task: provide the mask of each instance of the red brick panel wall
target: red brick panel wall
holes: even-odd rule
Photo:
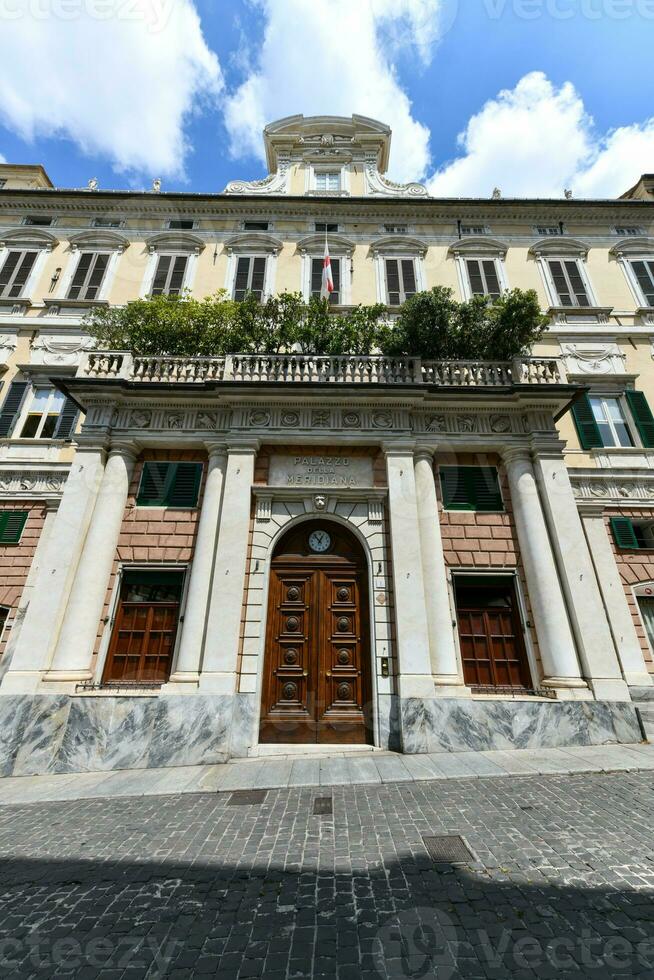
[[[631,551],[620,549],[616,546],[609,522],[611,517],[624,517],[640,520],[654,519],[654,513],[641,510],[619,509],[606,514],[605,519],[608,534],[611,541],[618,569],[643,653],[648,671],[654,674],[654,660],[643,623],[633,591],[633,586],[646,583],[654,583],[654,551],[641,550]]]
[[[45,504],[32,502],[26,503],[13,502],[0,505],[1,510],[29,511],[29,515],[19,543],[15,544],[0,545],[0,606],[10,609],[5,628],[0,641],[0,655],[3,653],[32,562],[45,521],[46,509]]]

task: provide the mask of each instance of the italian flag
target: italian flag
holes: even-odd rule
[[[321,292],[320,294],[321,298],[329,300],[330,295],[334,290],[330,257],[327,239],[326,238],[325,243]]]

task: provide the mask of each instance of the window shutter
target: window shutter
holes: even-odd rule
[[[144,463],[140,485],[137,497],[137,505],[150,506],[164,506],[168,487],[170,482],[170,463],[148,461]]]
[[[18,511],[2,511],[0,514],[0,544],[6,544],[19,543],[23,530],[28,518],[28,512]]]
[[[106,253],[97,253],[95,257],[92,270],[83,297],[84,299],[91,300],[96,298],[103,280],[106,269],[108,265],[109,257]]]
[[[318,258],[313,258],[311,266],[311,294],[314,296],[319,296],[322,288],[322,278],[323,260]]]
[[[330,296],[330,303],[335,304],[340,303],[341,279],[340,270],[341,272],[341,263],[340,259],[331,259],[332,277],[334,289]]]
[[[497,470],[495,467],[454,466],[440,468],[440,476],[445,510],[466,510],[492,512],[504,511]]]
[[[201,463],[181,463],[174,464],[176,469],[169,491],[166,503],[171,507],[190,508],[196,507],[198,502],[200,485],[203,467]]]
[[[393,306],[400,306],[400,281],[399,264],[397,259],[388,259],[385,261],[387,288],[387,297],[388,305]]]
[[[461,467],[440,467],[440,475],[444,508],[448,510],[457,509],[466,509],[469,505],[467,494],[467,489],[464,484]]]
[[[654,308],[654,262],[634,261],[632,267],[645,298],[646,303],[650,306]]]
[[[171,273],[168,291],[169,295],[179,295],[182,289],[185,274],[188,261],[188,256],[175,256],[174,261],[173,268]]]
[[[13,297],[20,296],[35,262],[37,254],[36,252],[24,252],[13,280],[9,295]]]
[[[13,382],[10,386],[0,413],[0,437],[6,437],[10,435],[17,418],[29,385],[27,382]]]
[[[563,306],[572,306],[573,304],[568,284],[563,269],[563,264],[559,261],[549,261],[549,266],[550,270],[558,297],[559,303]]]
[[[253,259],[253,265],[251,287],[251,292],[255,295],[258,300],[262,300],[265,284],[266,257],[257,257]]]
[[[68,294],[68,299],[75,299],[79,298],[80,292],[83,286],[93,258],[93,253],[86,252],[81,254]]]
[[[481,273],[481,263],[477,260],[467,260],[466,264],[469,278],[470,288],[473,296],[484,295],[484,285]]]
[[[74,431],[79,411],[78,407],[72,399],[67,398],[60,413],[54,434],[54,438],[67,440],[70,439]]]
[[[10,251],[5,262],[0,271],[0,292],[4,292],[7,288],[17,267],[21,254],[19,251]]]
[[[405,259],[401,262],[403,285],[404,298],[406,299],[415,294],[416,290],[416,281],[414,260],[410,259]]]
[[[581,446],[584,449],[599,448],[603,446],[603,442],[600,430],[595,419],[590,401],[587,394],[584,394],[572,404],[572,412],[573,418]]]
[[[644,393],[640,391],[628,390],[625,393],[628,404],[643,444],[644,448],[654,448],[654,417]]]
[[[578,305],[583,306],[590,306],[590,301],[577,262],[573,260],[565,262],[565,264],[569,279]]]
[[[501,290],[496,265],[493,260],[484,260],[483,265],[486,283],[486,294],[492,299],[500,298]]]
[[[154,296],[163,294],[165,292],[169,269],[173,257],[169,255],[162,255],[158,257],[156,273],[153,281],[152,294]]]
[[[250,258],[246,257],[238,257],[235,281],[234,299],[238,301],[243,301],[248,290],[248,285],[250,262]]]
[[[620,517],[611,517],[610,523],[614,539],[617,546],[622,549],[631,550],[638,550],[640,546],[634,530],[632,521],[628,518]]]

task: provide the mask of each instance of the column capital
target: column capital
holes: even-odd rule
[[[425,445],[419,445],[415,448],[414,455],[414,461],[417,462],[423,460],[427,460],[432,463],[434,458],[435,452],[436,451],[434,447]]]
[[[404,457],[409,456],[413,456],[416,446],[415,441],[411,440],[403,440],[395,442],[381,442],[381,448],[386,456],[400,456]]]
[[[236,454],[242,454],[244,455],[257,453],[262,442],[258,438],[238,437],[231,438],[227,437],[225,444],[226,448],[229,455]]]
[[[502,460],[507,464],[515,462],[525,461],[532,462],[532,455],[530,449],[526,447],[509,446],[501,451]]]
[[[212,440],[205,440],[204,445],[210,459],[216,457],[227,456],[228,452],[228,447],[226,443]]]
[[[140,452],[140,445],[134,440],[124,439],[126,440],[112,440],[108,450],[108,457],[120,455],[129,459],[136,460]]]

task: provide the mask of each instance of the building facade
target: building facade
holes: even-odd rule
[[[4,370],[0,421],[0,614],[0,767],[5,774],[191,764],[257,753],[261,744],[367,744],[413,752],[640,741],[646,733],[654,663],[654,435],[652,365],[654,329],[654,177],[646,176],[619,200],[448,200],[431,198],[420,184],[397,185],[386,178],[391,132],[373,119],[297,116],[270,125],[264,133],[270,176],[257,182],[233,181],[222,194],[141,193],[54,189],[41,167],[0,166],[0,349]],[[94,350],[83,321],[90,308],[163,293],[265,295],[284,291],[319,292],[325,234],[333,257],[335,309],[381,301],[392,314],[415,291],[447,284],[459,298],[535,288],[551,326],[531,356],[504,363],[245,355],[190,360]]]

